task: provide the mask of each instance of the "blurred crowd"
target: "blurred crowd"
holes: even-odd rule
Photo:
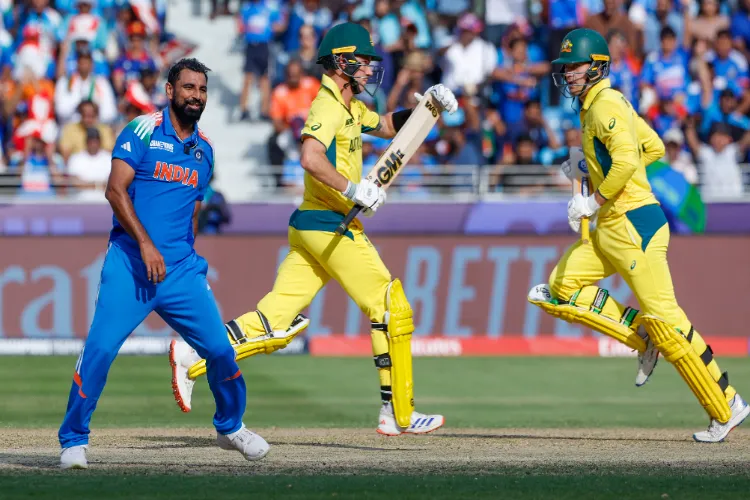
[[[166,2],[161,0],[28,0],[2,0],[2,25],[0,31],[0,60],[1,138],[0,171],[6,176],[21,177],[21,193],[27,195],[46,195],[64,191],[64,186],[74,186],[74,191],[100,199],[110,168],[110,154],[116,135],[128,121],[141,114],[152,112],[166,103],[160,79],[164,69],[184,48],[165,31]]]
[[[489,165],[492,191],[507,189],[506,165],[554,165],[566,158],[570,147],[581,145],[576,104],[560,95],[552,84],[550,61],[557,57],[564,34],[577,27],[597,29],[609,42],[612,58],[610,78],[614,87],[621,90],[668,144],[665,160],[692,184],[701,183],[704,195],[737,197],[743,190],[740,164],[747,160],[750,101],[748,63],[750,44],[750,0],[286,0],[247,0],[237,7],[238,27],[247,47],[244,67],[245,81],[240,102],[240,119],[271,120],[275,129],[268,146],[270,164],[282,166],[276,182],[292,190],[300,190],[299,136],[308,108],[318,89],[321,67],[315,64],[317,44],[328,28],[345,20],[361,23],[371,31],[377,51],[382,55],[386,78],[375,97],[361,96],[368,106],[382,113],[415,105],[413,94],[439,82],[447,85],[460,99],[460,112],[443,118],[412,163],[423,167],[410,169],[417,187],[421,174],[460,165]],[[387,145],[387,141],[365,136],[363,150],[366,171]],[[247,107],[252,88],[260,89],[260,109],[252,111]],[[557,173],[550,169],[549,175],[564,186]]]

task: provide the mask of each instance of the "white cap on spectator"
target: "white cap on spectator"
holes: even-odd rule
[[[664,142],[667,143],[673,142],[683,146],[684,143],[684,136],[681,130],[676,128],[670,128],[664,135]]]
[[[91,42],[93,42],[96,37],[99,26],[99,20],[96,16],[89,14],[80,14],[75,16],[71,19],[68,37],[74,42],[80,40]]]

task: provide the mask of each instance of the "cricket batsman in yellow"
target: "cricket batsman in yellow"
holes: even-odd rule
[[[394,137],[410,116],[412,109],[380,115],[369,110],[356,96],[364,90],[373,95],[382,80],[383,68],[370,63],[380,60],[368,31],[358,24],[344,23],[331,28],[320,44],[317,62],[325,68],[321,89],[312,104],[302,135],[301,164],[304,169],[305,190],[301,206],[291,215],[288,231],[290,250],[279,268],[273,289],[257,305],[255,309],[227,323],[227,331],[239,360],[259,353],[269,353],[286,346],[310,321],[300,314],[330,279],[335,279],[370,319],[373,356],[379,375],[382,401],[377,432],[388,435],[429,433],[444,425],[443,415],[426,415],[414,411],[411,350],[410,343],[413,330],[412,311],[400,281],[393,278],[356,218],[342,237],[333,233],[354,204],[362,206],[364,215],[371,217],[386,200],[386,191],[362,177],[362,132],[388,139]],[[206,372],[206,364],[185,343],[174,341],[170,350],[170,360],[173,367],[173,392],[182,411],[189,411],[194,379]],[[459,106],[453,93],[441,84],[427,89],[446,112],[454,113]]]
[[[565,162],[563,170],[569,178],[588,175],[592,181],[591,196],[575,194],[568,206],[569,223],[576,232],[580,231],[582,218],[598,218],[589,243],[579,240],[568,249],[550,275],[549,284],[538,285],[529,292],[528,299],[553,316],[584,325],[609,336],[639,352],[636,385],[642,386],[651,374],[660,354],[672,364],[690,388],[711,419],[708,429],[692,435],[698,442],[720,442],[750,414],[750,407],[729,383],[727,373],[722,373],[710,347],[705,342],[677,303],[667,261],[670,233],[666,218],[651,190],[646,174],[646,166],[664,155],[665,148],[660,138],[633,109],[630,103],[619,91],[612,89],[608,78],[610,59],[607,43],[601,35],[590,29],[576,29],[567,34],[562,43],[559,58],[552,63],[562,65],[561,73],[553,73],[555,84],[566,97],[575,97],[579,101],[584,160]],[[623,277],[638,300],[641,311],[620,304],[595,283],[615,273]]]

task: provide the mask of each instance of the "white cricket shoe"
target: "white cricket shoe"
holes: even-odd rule
[[[645,339],[647,345],[644,353],[638,353],[638,368],[635,383],[636,387],[641,387],[648,381],[657,363],[659,355],[659,351],[655,347],[651,339],[647,336]]]
[[[240,430],[228,435],[217,434],[217,445],[224,450],[237,450],[249,461],[254,461],[262,459],[268,453],[270,446],[262,437],[243,426]]]
[[[410,426],[407,428],[400,427],[397,423],[395,419],[392,403],[382,404],[379,415],[379,424],[377,430],[379,434],[390,436],[396,436],[403,433],[418,434],[424,434],[429,433],[438,429],[444,425],[446,419],[441,415],[427,415],[414,411],[412,413]]]
[[[183,412],[190,412],[192,393],[195,382],[188,377],[188,371],[191,366],[201,359],[197,352],[193,349],[184,341],[172,340],[170,344],[169,355],[169,359],[172,370],[172,386],[174,397],[178,405]]]
[[[731,416],[728,422],[723,424],[716,420],[712,419],[707,431],[698,432],[693,435],[694,440],[698,442],[714,443],[723,441],[732,430],[743,422],[750,414],[750,406],[743,400],[739,394],[736,394],[730,404]]]
[[[60,467],[63,469],[88,469],[88,463],[86,453],[88,445],[80,445],[61,449]]]

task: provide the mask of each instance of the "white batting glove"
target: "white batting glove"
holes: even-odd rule
[[[373,182],[364,178],[359,184],[353,184],[350,180],[346,190],[343,194],[356,204],[363,207],[362,214],[370,218],[377,211],[378,207],[385,203],[386,199],[386,191]]]
[[[458,102],[453,92],[448,88],[441,84],[437,84],[430,87],[426,90],[425,94],[432,93],[442,108],[450,114],[452,114],[458,110]],[[415,93],[414,96],[419,102],[425,96],[419,93]]]
[[[581,219],[573,219],[569,217],[568,220],[569,225],[575,233],[580,233],[581,227]],[[590,230],[594,229],[597,218],[597,214],[594,214],[589,218]]]
[[[561,164],[561,168],[565,176],[571,181],[575,179],[580,180],[589,173],[587,164],[582,149],[578,147],[572,147],[570,150],[570,158]]]
[[[598,211],[600,207],[594,195],[588,197],[584,197],[580,194],[576,193],[568,204],[568,220],[579,220],[583,217],[591,217]]]

